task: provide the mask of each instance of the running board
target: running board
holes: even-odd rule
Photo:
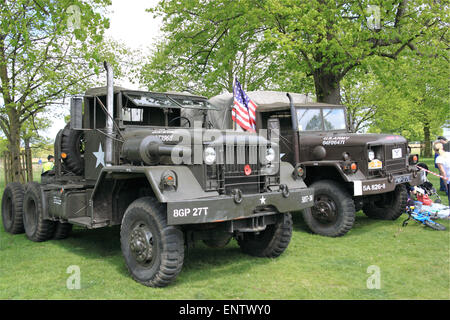
[[[68,222],[72,224],[84,227],[91,229],[97,228],[104,227],[109,225],[109,220],[97,220],[99,221],[94,220],[93,221],[91,217],[80,217],[76,218],[72,218],[68,219]]]

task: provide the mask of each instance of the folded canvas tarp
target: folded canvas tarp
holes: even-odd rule
[[[211,104],[219,108],[219,111],[209,111],[209,118],[215,128],[224,130],[227,129],[231,129],[233,125],[231,117],[231,112],[233,104],[233,93],[225,93],[213,97],[208,100]],[[246,93],[253,102],[259,107],[269,107],[273,108],[289,106],[289,100],[285,92],[271,91],[250,91]],[[290,93],[293,98],[294,105],[312,103],[313,101],[311,97],[306,95],[295,93]]]

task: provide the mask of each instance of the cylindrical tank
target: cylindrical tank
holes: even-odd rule
[[[122,147],[122,154],[124,158],[131,162],[143,162],[147,164],[152,165],[159,163],[160,156],[169,156],[186,157],[190,156],[191,150],[190,148],[184,146],[174,145],[165,145],[157,136],[151,135],[143,137],[133,137],[126,140]]]

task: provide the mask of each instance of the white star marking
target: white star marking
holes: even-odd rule
[[[93,152],[93,153],[96,158],[96,168],[100,165],[98,164],[102,164],[103,167],[105,167],[104,152],[103,153],[101,142],[99,145],[99,150],[97,152]]]
[[[266,204],[266,199],[263,195],[260,199],[261,204]]]

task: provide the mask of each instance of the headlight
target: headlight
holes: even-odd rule
[[[368,157],[369,161],[372,161],[375,157],[375,153],[371,150],[369,150],[368,153]]]
[[[210,147],[206,147],[204,151],[204,160],[207,165],[212,165],[216,160],[216,153],[214,149],[215,148]]]
[[[274,149],[272,148],[268,148],[266,151],[266,153],[265,158],[267,162],[271,162],[275,160],[275,156],[276,154]]]

